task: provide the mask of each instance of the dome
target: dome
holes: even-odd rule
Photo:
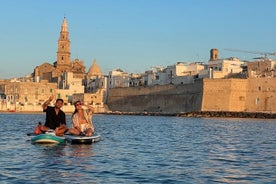
[[[95,59],[92,65],[89,69],[88,74],[88,76],[101,76],[102,74],[101,70],[97,63],[96,64],[96,59]]]

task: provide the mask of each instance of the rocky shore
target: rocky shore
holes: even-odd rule
[[[116,111],[112,112],[108,112],[104,113],[101,114],[120,115],[134,115],[153,116],[167,116],[186,117],[190,117],[199,118],[206,117],[229,118],[248,118],[267,119],[276,119],[276,113],[272,113],[254,112],[228,112],[218,111],[220,112],[212,111],[190,112],[182,113],[174,113],[154,112],[123,112]]]
[[[152,116],[169,116],[182,117],[203,118],[209,118],[213,117],[220,118],[248,118],[267,119],[276,119],[276,113],[272,113],[254,112],[238,112],[210,111],[192,112],[178,113],[174,113],[154,112],[127,112],[113,111],[110,111],[106,112],[99,112],[94,114],[116,115],[131,115]],[[5,111],[0,111],[0,114],[5,114],[3,113],[10,114],[41,114],[44,112],[40,112],[34,111],[35,112],[25,111],[14,112]],[[65,113],[68,114],[72,114],[70,113]]]

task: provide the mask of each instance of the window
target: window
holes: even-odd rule
[[[255,103],[257,106],[259,104],[260,100],[259,98],[256,98]]]

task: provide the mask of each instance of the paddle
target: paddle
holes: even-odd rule
[[[33,133],[27,133],[27,136],[34,136],[38,134],[36,134],[32,132]]]

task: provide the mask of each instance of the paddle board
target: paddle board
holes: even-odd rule
[[[33,143],[46,144],[55,144],[64,143],[65,141],[65,137],[56,136],[54,132],[55,131],[49,131],[44,134],[40,134],[35,136],[31,138],[31,142]]]
[[[74,144],[92,144],[92,143],[100,141],[100,135],[98,134],[94,134],[91,136],[80,136],[65,134],[64,136],[69,143]]]

